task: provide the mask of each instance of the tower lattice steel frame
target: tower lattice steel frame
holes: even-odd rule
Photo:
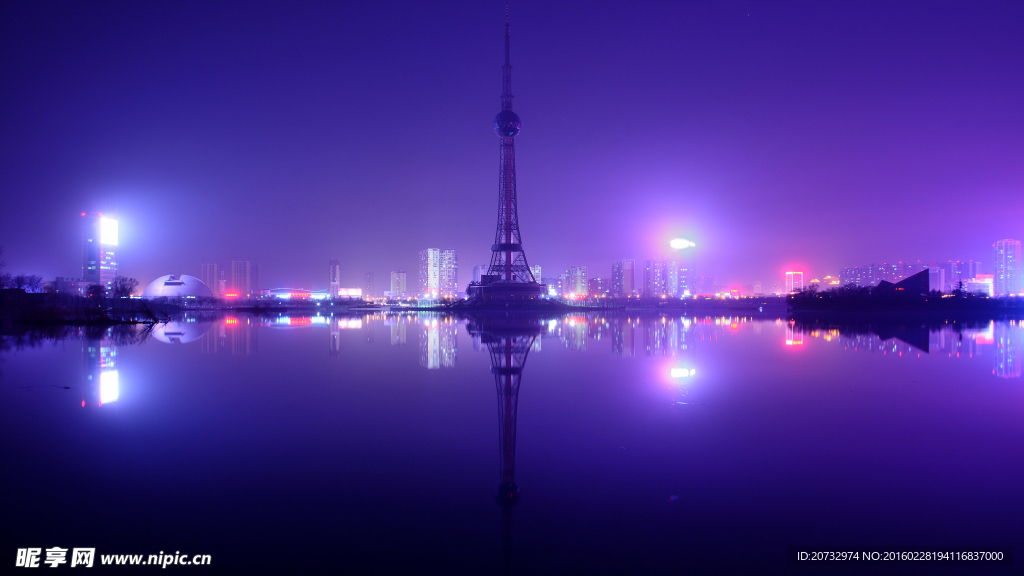
[[[494,128],[500,139],[499,182],[499,212],[496,233],[488,272],[491,282],[524,283],[537,283],[538,279],[534,278],[523,250],[518,221],[514,137],[519,133],[521,126],[520,118],[512,111],[511,70],[509,51],[510,41],[508,7],[506,6],[505,41],[505,62],[503,68],[503,91],[501,96],[502,110],[494,118]]]

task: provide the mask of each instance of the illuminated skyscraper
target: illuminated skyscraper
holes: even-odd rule
[[[586,296],[588,293],[588,283],[587,268],[584,266],[576,266],[568,269],[565,274],[565,280],[562,289],[562,295],[577,296]]]
[[[407,273],[403,270],[390,272],[390,290],[393,294],[394,297],[402,298],[407,296]]]
[[[542,269],[540,265],[531,265],[530,270],[536,280],[540,283],[542,276]]]
[[[338,296],[339,289],[341,288],[340,275],[340,259],[330,259],[329,264],[329,294],[332,299]]]
[[[1004,296],[1019,292],[1021,288],[1021,276],[1022,270],[1021,266],[1022,248],[1021,240],[1004,239],[996,242],[993,246],[993,267],[995,296]]]
[[[202,272],[200,278],[210,289],[215,297],[221,296],[220,277],[221,279],[222,272],[219,265],[215,263],[204,263],[202,266]]]
[[[675,261],[671,261],[665,264],[665,281],[666,279],[665,293],[669,296],[677,296],[680,294],[679,275],[679,266]]]
[[[643,284],[642,294],[646,297],[659,297],[666,293],[666,275],[665,262],[658,260],[647,260],[644,267]]]
[[[458,291],[457,276],[457,257],[453,249],[445,249],[429,248],[419,252],[419,296],[427,298],[435,298],[454,297]]]
[[[83,271],[83,279],[86,283],[101,285],[108,293],[113,287],[113,281],[118,273],[117,247],[118,243],[118,221],[109,217],[105,217],[100,213],[82,213],[83,219],[83,246],[84,250]]]
[[[256,270],[254,265],[249,261],[231,261],[231,270],[230,289],[236,291],[240,297],[249,297],[253,291],[258,289],[255,280]]]
[[[636,289],[635,276],[635,260],[623,260],[612,263],[612,295],[616,297],[627,297],[635,293]]]
[[[803,272],[794,272],[790,271],[785,273],[786,293],[791,293],[803,290],[804,286]]]

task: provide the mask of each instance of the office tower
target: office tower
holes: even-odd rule
[[[453,297],[458,293],[457,274],[457,257],[454,250],[446,249],[428,248],[419,252],[419,296],[426,298],[436,298]]]
[[[543,277],[540,282],[547,286],[547,294],[551,296],[557,296],[562,294],[562,277]]]
[[[407,294],[407,273],[403,270],[391,272],[390,283],[390,290],[395,297],[404,298]]]
[[[786,289],[786,293],[790,293],[802,291],[804,287],[803,272],[794,272],[786,272],[785,277]]]
[[[570,267],[565,274],[565,280],[562,287],[564,295],[573,296],[586,296],[588,292],[588,285],[587,268],[584,266]]]
[[[1021,241],[1009,239],[1005,239],[996,242],[993,246],[993,260],[994,288],[995,296],[1004,296],[1016,293],[1021,290],[1021,264],[1022,248]]]
[[[588,295],[603,297],[609,295],[611,288],[611,283],[610,279],[604,278],[590,278],[588,281]]]
[[[530,268],[532,274],[534,278],[537,282],[541,282],[542,274],[541,275],[542,269],[540,265],[531,265]],[[539,339],[536,341],[539,342]]]
[[[202,266],[201,280],[208,286],[215,297],[221,296],[221,290],[220,283],[221,273],[220,266],[215,263],[204,263]]]
[[[694,282],[693,270],[691,266],[685,265],[681,265],[678,267],[677,296],[682,296],[688,293],[692,293],[695,287]]]
[[[671,261],[665,264],[665,293],[669,296],[678,296],[680,292],[679,287],[679,269],[678,265],[675,261]]]
[[[332,258],[329,262],[329,296],[333,298],[337,297],[341,287],[340,276],[340,259]]]
[[[759,281],[755,281],[753,285],[753,291],[754,295],[759,296],[763,294],[762,285],[763,284]]]
[[[627,297],[634,294],[636,290],[635,279],[635,261],[631,260],[623,260],[612,263],[612,269],[611,288],[613,297]]]
[[[942,266],[937,263],[928,267],[929,291],[937,291],[941,292],[945,290],[946,277],[945,275],[946,271]]]
[[[643,284],[642,294],[646,297],[659,297],[665,293],[666,289],[665,266],[664,262],[657,260],[647,260],[644,267]]]
[[[248,297],[255,288],[252,281],[252,276],[253,268],[250,261],[231,261],[231,270],[230,289],[236,291],[240,297]]]
[[[367,299],[371,298],[375,296],[374,276],[374,272],[367,272],[364,274],[363,291],[363,297]]]
[[[482,276],[486,274],[489,268],[489,265],[477,265],[473,267],[473,282],[481,283],[482,279]]]
[[[966,275],[967,278],[973,278],[980,274],[984,272],[982,269],[982,263],[979,261],[970,260],[965,263]]]
[[[83,246],[84,250],[83,269],[83,279],[86,283],[100,285],[108,292],[112,291],[114,278],[118,275],[117,247],[118,243],[118,221],[109,217],[105,217],[100,213],[83,213]]]

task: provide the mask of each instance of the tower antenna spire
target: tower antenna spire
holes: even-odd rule
[[[506,1],[505,44],[505,60],[503,68],[503,90],[501,98],[502,102],[502,110],[511,110],[512,106],[511,79],[510,48],[510,34],[509,11],[509,5]]]

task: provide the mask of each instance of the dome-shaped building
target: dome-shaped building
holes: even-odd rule
[[[192,298],[203,297],[212,298],[213,294],[209,287],[198,278],[188,275],[166,275],[155,280],[146,287],[142,294],[142,298],[158,298],[162,297],[175,298]]]

